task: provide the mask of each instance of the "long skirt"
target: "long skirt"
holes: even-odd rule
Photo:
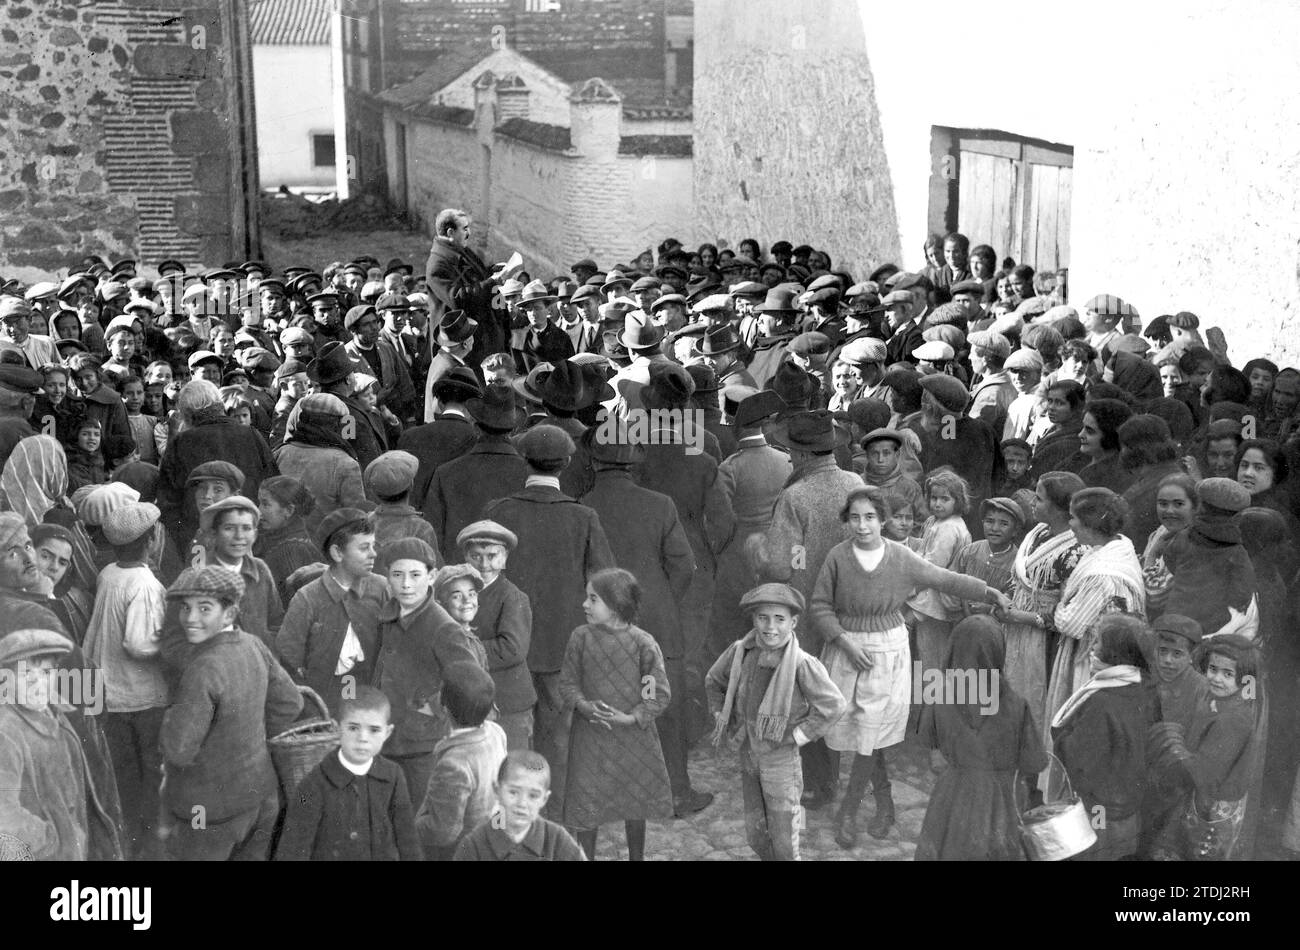
[[[873,661],[871,669],[865,672],[857,669],[844,651],[832,642],[823,650],[822,659],[829,675],[847,701],[846,710],[825,736],[826,746],[835,751],[870,755],[876,750],[896,745],[904,739],[911,701],[911,654],[906,627],[901,625],[881,632],[847,632],[850,640],[867,651]]]

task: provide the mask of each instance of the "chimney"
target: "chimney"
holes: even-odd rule
[[[621,134],[621,122],[622,114],[621,99],[613,87],[600,78],[593,78],[586,81],[579,90],[570,97],[571,109],[571,143],[575,150],[585,157],[612,160],[617,157]]]

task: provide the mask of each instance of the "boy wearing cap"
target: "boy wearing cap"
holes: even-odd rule
[[[524,489],[485,505],[482,516],[503,526],[517,537],[520,545],[513,559],[512,580],[528,597],[535,613],[528,662],[537,692],[535,748],[554,764],[558,794],[552,801],[557,814],[562,814],[564,779],[567,769],[567,712],[559,691],[560,670],[570,633],[585,623],[582,607],[588,575],[616,564],[596,512],[561,493],[558,476],[576,450],[572,439],[562,430],[544,423],[529,430],[520,441],[519,450],[530,468]]]
[[[279,807],[278,782],[266,747],[266,738],[280,733],[297,718],[304,704],[300,692],[264,643],[235,625],[244,585],[240,574],[212,565],[186,569],[167,591],[168,600],[179,604],[179,619],[191,653],[163,720],[160,737],[165,764],[164,805],[172,823],[167,832],[168,854],[176,860],[266,860]]]
[[[531,749],[537,695],[527,663],[533,629],[533,616],[529,598],[504,575],[509,555],[519,542],[514,533],[493,521],[483,520],[468,525],[457,535],[456,542],[466,562],[478,570],[484,585],[479,593],[475,632],[486,652],[488,670],[495,684],[497,722],[506,733],[507,749]]]
[[[160,654],[167,591],[149,566],[161,553],[163,539],[157,507],[150,503],[130,502],[107,513],[102,524],[103,537],[113,545],[115,560],[100,572],[84,648],[85,657],[104,671],[105,703],[104,731],[113,761],[124,818],[124,846],[130,856],[139,856],[151,842],[159,813],[162,758],[158,739],[170,694]]]
[[[968,338],[971,365],[975,378],[971,388],[969,408],[966,413],[971,417],[984,420],[995,434],[1001,434],[1006,424],[1009,407],[1017,397],[1017,391],[1004,369],[1005,362],[1011,354],[1011,344],[1002,334],[987,330],[973,333]]]
[[[244,593],[239,606],[239,616],[242,628],[247,632],[256,636],[269,646],[274,646],[276,634],[283,620],[284,610],[275,579],[266,563],[252,554],[260,518],[260,509],[254,501],[241,495],[232,495],[204,509],[200,515],[201,532],[206,539],[205,557],[208,562],[240,574],[244,583]]]
[[[0,638],[0,673],[10,685],[12,699],[0,704],[0,839],[10,859],[78,861],[122,859],[120,842],[109,805],[84,754],[81,741],[57,695],[56,668],[74,648],[66,637],[50,630],[20,629]]]
[[[377,572],[384,574],[387,562],[385,547],[395,541],[405,538],[418,538],[429,544],[437,556],[436,566],[441,567],[443,562],[434,528],[420,513],[409,504],[409,497],[419,465],[418,459],[408,452],[395,450],[384,453],[366,468],[364,478],[366,493],[378,503],[372,517],[374,526],[377,557]]]
[[[332,713],[337,711],[343,691],[348,685],[370,684],[379,648],[379,613],[389,598],[387,581],[372,572],[375,560],[374,527],[366,513],[358,509],[343,508],[326,515],[314,534],[328,568],[321,576],[303,586],[290,600],[276,642],[276,652],[296,680],[312,688],[325,700]]]
[[[799,748],[823,736],[844,710],[844,699],[819,660],[801,649],[794,634],[806,606],[802,595],[786,584],[768,583],[752,589],[741,599],[741,609],[751,615],[752,630],[725,650],[708,672],[706,680],[709,707],[716,720],[712,743],[720,747],[724,740],[739,751],[748,843],[761,860],[798,860],[800,803],[803,785]]]

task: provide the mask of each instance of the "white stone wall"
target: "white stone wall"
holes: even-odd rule
[[[255,45],[253,51],[254,76],[260,180],[263,188],[273,188],[283,184],[294,186],[333,186],[336,180],[334,167],[314,167],[311,140],[312,133],[332,134],[334,129],[331,77],[330,48],[326,45]]]
[[[517,74],[525,83],[529,91],[529,111],[528,118],[532,121],[567,127],[569,119],[568,85],[511,49],[506,48],[492,53],[487,58],[443,88],[434,99],[439,104],[461,108],[474,108],[474,81],[485,71],[490,71],[499,77],[509,73]]]
[[[1131,301],[1145,318],[1186,308],[1225,330],[1235,362],[1266,352],[1300,365],[1300,4],[1284,0],[1096,0],[1085,5],[1006,0],[996,8],[972,7],[967,0],[929,0],[922,16],[901,17],[898,6],[878,0],[715,0],[696,6],[695,193],[702,228],[713,237],[808,240],[860,272],[886,258],[918,268],[928,224],[932,126],[994,129],[1075,147],[1070,258],[1073,300],[1108,291]]]

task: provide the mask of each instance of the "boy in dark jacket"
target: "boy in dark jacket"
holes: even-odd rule
[[[373,687],[359,686],[354,697],[343,699],[340,709],[341,748],[328,756],[306,777],[290,797],[285,825],[277,848],[276,860],[333,860],[356,861],[420,860],[422,856],[414,825],[411,803],[402,769],[378,754],[394,729],[390,723],[391,705],[383,693]]]
[[[490,817],[462,839],[454,854],[454,861],[585,861],[587,855],[563,826],[541,817],[541,811],[550,797],[551,771],[546,759],[535,751],[510,751],[500,766],[494,787],[498,807]]]
[[[300,713],[303,702],[298,689],[262,641],[236,627],[235,621],[245,585],[240,574],[216,566],[186,569],[168,590],[168,600],[179,601],[179,618],[189,650],[173,701],[164,716],[160,737],[165,767],[164,808],[172,820],[168,835],[168,854],[176,860],[266,860],[279,807],[278,783],[267,749],[267,739],[283,731]]]

